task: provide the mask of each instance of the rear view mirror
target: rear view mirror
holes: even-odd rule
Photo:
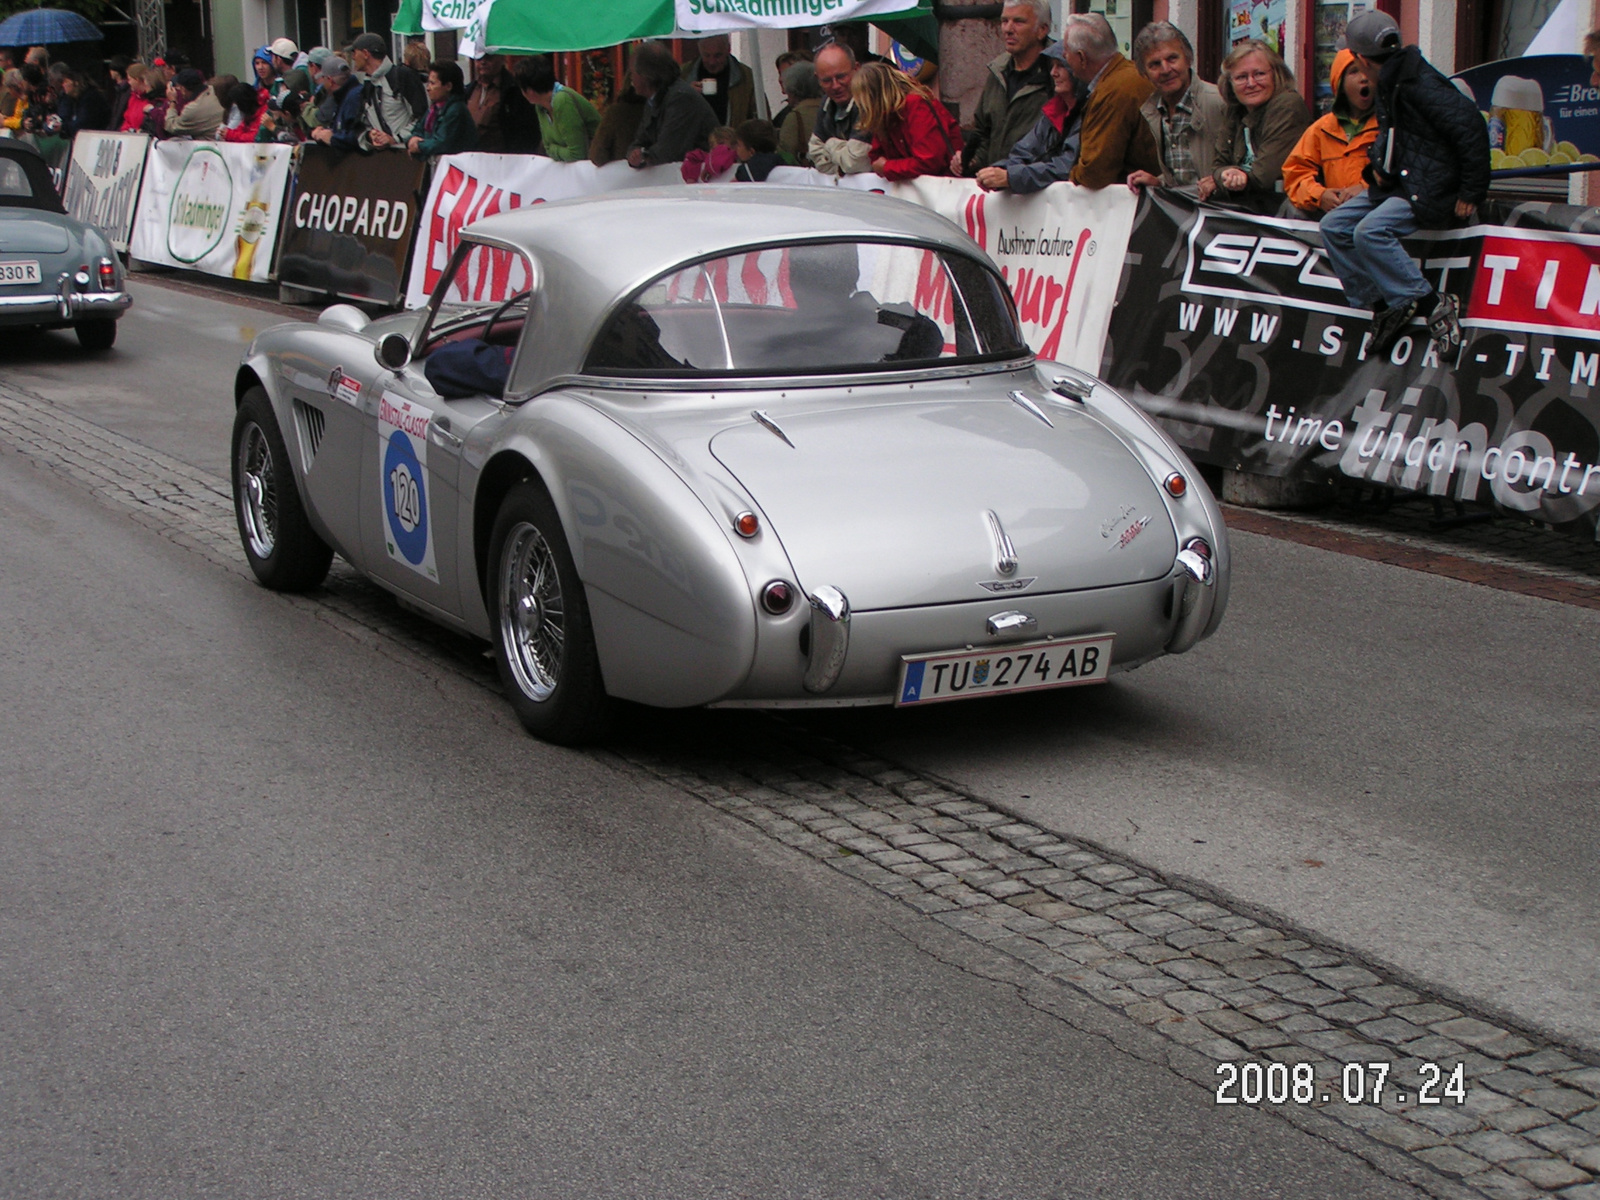
[[[409,363],[411,356],[410,339],[402,333],[392,332],[385,335],[376,346],[375,357],[380,365],[391,371],[399,371]]]

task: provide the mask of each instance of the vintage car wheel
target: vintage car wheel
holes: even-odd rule
[[[79,322],[73,327],[82,348],[87,351],[102,351],[110,349],[115,343],[118,325],[118,321],[107,319],[97,319]]]
[[[311,528],[300,499],[283,438],[265,391],[257,386],[246,393],[237,411],[232,438],[232,477],[236,515],[242,543],[253,572],[264,586],[279,591],[306,591],[319,585],[327,575],[333,552]]]
[[[519,719],[534,736],[561,744],[576,744],[596,737],[604,728],[609,712],[585,598],[558,516],[544,488],[527,481],[513,488],[502,503],[490,540],[491,602],[498,670]]]

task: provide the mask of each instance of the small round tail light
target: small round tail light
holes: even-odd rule
[[[1188,485],[1184,475],[1177,473],[1172,473],[1164,481],[1164,486],[1168,493],[1175,498],[1181,498],[1187,493]]]
[[[794,590],[790,584],[781,580],[774,580],[765,585],[761,593],[761,604],[769,614],[780,615],[788,611],[794,603]]]
[[[112,290],[115,284],[116,276],[116,266],[108,259],[101,259],[98,264],[99,286],[104,290]]]
[[[753,512],[745,511],[738,514],[734,519],[734,528],[739,535],[747,539],[755,537],[760,531],[760,523],[758,518]]]
[[[1183,549],[1192,551],[1209,561],[1212,557],[1212,548],[1203,538],[1195,537],[1184,543]]]

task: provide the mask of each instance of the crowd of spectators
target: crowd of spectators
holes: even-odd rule
[[[0,50],[0,123],[17,133],[68,138],[79,129],[111,129],[236,142],[318,142],[356,153],[400,152],[423,158],[474,149],[641,167],[680,162],[686,179],[764,179],[779,165],[799,165],[837,176],[873,172],[892,181],[932,175],[971,177],[984,190],[1024,194],[1066,180],[1088,187],[1163,187],[1260,213],[1320,218],[1365,195],[1372,177],[1368,151],[1379,134],[1377,60],[1341,50],[1332,66],[1333,110],[1314,122],[1286,63],[1270,45],[1253,39],[1235,43],[1215,83],[1199,78],[1189,37],[1168,21],[1146,25],[1124,58],[1108,21],[1097,13],[1070,13],[1055,41],[1049,0],[1004,0],[998,26],[1005,51],[988,64],[982,92],[964,128],[928,84],[938,71],[929,64],[913,76],[868,50],[864,25],[838,25],[814,54],[789,51],[774,63],[785,103],[769,120],[752,69],[733,55],[727,35],[704,37],[681,65],[665,42],[645,41],[633,47],[621,92],[601,107],[559,80],[551,57],[486,55],[473,63],[470,82],[456,61],[430,61],[425,43],[414,40],[396,62],[387,39],[367,32],[337,53],[323,46],[303,52],[287,37],[256,50],[245,78],[206,75],[174,55],[147,63],[112,58],[107,88],[33,47],[19,64]]]

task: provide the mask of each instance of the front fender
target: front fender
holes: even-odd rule
[[[525,460],[546,486],[559,514],[588,600],[603,677],[610,695],[664,708],[707,704],[735,690],[750,672],[756,649],[756,609],[748,581],[721,522],[657,454],[604,413],[575,397],[548,393],[522,406],[488,450],[478,479],[505,478],[506,454]],[[477,488],[475,528],[488,529],[500,500],[494,489]],[[494,567],[480,556],[480,584]]]

